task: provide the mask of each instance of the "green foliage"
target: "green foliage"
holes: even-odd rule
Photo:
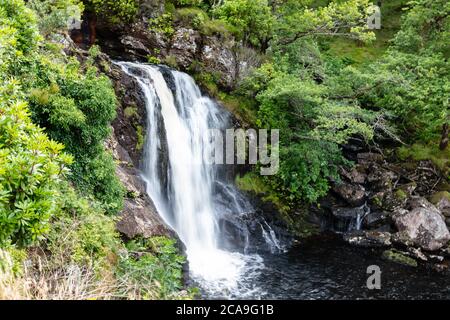
[[[126,251],[116,231],[116,218],[106,214],[120,209],[124,191],[115,174],[115,166],[111,155],[105,151],[103,144],[110,133],[110,123],[115,116],[116,98],[110,81],[91,65],[100,52],[96,46],[90,49],[88,62],[84,66],[74,59],[67,59],[61,52],[61,46],[39,37],[35,13],[26,7],[22,0],[0,1],[0,247],[0,271],[6,271],[11,279],[2,278],[2,285],[17,285],[17,296],[36,297],[40,295],[82,297],[90,296],[111,297],[135,296],[135,289],[142,290],[139,294],[154,298],[167,297],[190,298],[178,292],[182,285],[182,266],[184,259],[179,256],[172,241],[156,238],[148,242],[144,259],[118,257]],[[47,35],[60,31],[66,18],[64,6],[76,2],[49,0],[40,3],[33,1],[27,2],[41,17],[40,31]],[[28,283],[37,283],[46,288],[38,293],[25,291],[29,289]],[[27,252],[18,247],[34,245],[39,249]],[[73,154],[75,159],[62,151],[65,146]],[[31,265],[24,266],[25,259],[33,261]],[[69,173],[75,184],[67,180]]]
[[[136,149],[138,150],[142,150],[143,149],[145,140],[143,127],[139,125],[138,125],[136,129],[137,139]]]
[[[104,17],[111,24],[131,22],[135,17],[138,11],[138,0],[85,0],[86,8],[92,10],[100,16]]]
[[[233,28],[226,22],[221,20],[213,19],[207,19],[201,24],[200,31],[203,35],[208,36],[216,35],[217,36],[221,36],[225,38],[229,37],[232,32],[233,32]]]
[[[428,53],[445,53],[447,58],[450,51],[450,45],[448,40],[450,36],[450,2],[443,0],[418,0],[409,2],[410,9],[402,22],[402,27],[395,37],[394,42],[394,48],[407,53],[418,54],[423,54],[425,50]]]
[[[267,0],[225,0],[221,6],[217,6],[213,11],[213,15],[217,18],[226,22],[234,27],[235,34],[247,44],[257,47],[266,48],[271,37],[274,18],[272,12]]]
[[[433,162],[438,169],[443,173],[450,179],[450,148],[448,147],[444,150],[440,150],[437,144],[431,144],[425,145],[420,143],[416,143],[411,146],[403,146],[398,149],[398,155],[401,160],[409,160],[420,161],[429,160]]]
[[[290,209],[289,205],[284,202],[280,195],[277,191],[272,190],[270,184],[265,181],[263,177],[252,172],[250,172],[241,177],[242,176],[237,176],[235,182],[238,188],[244,191],[253,193],[257,195],[261,196],[263,201],[269,202],[274,204],[280,212],[287,213]]]
[[[28,98],[30,109],[34,123],[45,129],[50,138],[63,143],[76,160],[72,167],[72,179],[88,193],[94,194],[112,213],[120,209],[124,193],[115,175],[114,164],[111,157],[105,153],[103,142],[110,133],[110,122],[115,118],[116,98],[110,81],[107,77],[100,75],[94,67],[82,68],[76,59],[69,60],[61,54],[61,50],[44,51],[46,47],[38,50],[42,43],[37,31],[35,14],[23,4],[23,1],[0,2],[1,29],[0,34],[0,71],[5,79],[13,76],[22,82],[22,90]],[[91,56],[96,55],[93,49]]]
[[[27,256],[25,249],[19,249],[13,246],[8,245],[0,249],[0,273],[4,275],[4,274],[13,273],[11,274],[16,277],[23,274],[23,264]]]
[[[185,258],[179,255],[174,240],[163,237],[154,237],[146,240],[138,240],[129,242],[127,246],[131,256],[122,257],[119,262],[118,273],[119,278],[124,279],[132,285],[140,290],[140,295],[145,299],[163,299],[174,298],[176,293],[182,288],[182,276],[183,278],[182,267],[185,262]]]
[[[450,70],[448,59],[445,58],[448,53],[448,44],[443,40],[448,33],[445,29],[449,22],[447,1],[432,1],[422,0],[411,2],[412,7],[404,17],[401,30],[394,39],[394,44],[384,57],[364,70],[353,71],[340,80],[344,83],[352,83],[353,89],[360,102],[373,108],[385,110],[391,113],[400,132],[408,141],[420,140],[426,143],[430,141],[439,141],[442,126],[449,121],[448,99],[450,92],[449,78]]]
[[[174,0],[176,6],[185,7],[198,7],[202,5],[203,4],[203,0]]]
[[[369,13],[368,9],[371,3],[369,0],[332,1],[325,6],[318,7],[313,9],[309,7],[310,1],[287,0],[283,5],[278,8],[277,13],[279,17],[275,26],[275,43],[280,46],[281,51],[286,49],[282,46],[288,46],[298,41],[306,38],[329,37],[343,37],[356,39],[367,42],[374,40],[375,34],[368,29],[367,20]]]
[[[56,200],[59,195],[58,189],[63,178],[68,172],[67,166],[72,162],[72,158],[61,152],[64,146],[51,140],[36,126],[31,122],[26,103],[19,100],[19,89],[13,82],[0,87],[0,245],[10,241],[22,245],[29,245],[42,238],[49,228],[49,220],[58,210]]]
[[[164,36],[170,37],[174,34],[175,30],[172,24],[173,24],[173,15],[170,13],[165,13],[159,16],[148,20],[149,29],[152,31],[160,32],[164,34],[166,35]]]
[[[84,8],[82,3],[78,0],[29,0],[27,6],[33,10],[39,17],[38,23],[41,34],[47,36],[55,32],[65,31],[73,20],[81,21],[81,14]]]
[[[129,106],[124,109],[124,113],[125,117],[130,118],[137,117],[138,115],[138,110],[136,106]]]
[[[61,191],[64,196],[59,198],[60,213],[52,220],[52,227],[49,233],[46,237],[45,246],[52,254],[51,266],[47,267],[58,268],[62,268],[68,264],[76,264],[80,266],[89,266],[98,272],[98,276],[104,276],[101,273],[110,268],[118,251],[121,247],[119,236],[115,228],[115,218],[106,215],[101,205],[95,201],[89,200],[78,195],[75,190],[66,183],[62,185]]]
[[[37,49],[37,42],[41,39],[36,24],[36,17],[34,13],[26,7],[22,0],[0,0],[0,71],[3,75],[4,72],[13,73],[21,68],[21,65],[24,61],[24,56]]]
[[[179,23],[186,25],[189,25],[196,29],[199,29],[209,18],[207,14],[202,10],[198,8],[181,8],[176,11],[175,20],[178,24]]]
[[[148,55],[147,58],[148,63],[153,64],[160,64],[161,62],[159,58],[151,55]]]
[[[167,55],[164,60],[164,64],[168,65],[168,66],[176,69],[178,65],[176,57],[171,55]]]
[[[90,67],[85,74],[81,72],[78,62],[72,61],[63,67],[43,57],[37,61],[37,68],[45,70],[32,84],[38,86],[30,91],[30,105],[33,112],[33,119],[42,127],[46,128],[46,132],[54,139],[63,143],[69,152],[75,156],[75,162],[72,168],[72,178],[86,194],[93,194],[104,203],[106,208],[112,212],[116,212],[121,209],[124,191],[115,175],[115,167],[111,156],[105,153],[103,142],[110,134],[110,123],[115,117],[116,100],[114,91],[109,79],[103,75],[98,76],[96,68]]]
[[[257,125],[264,128],[279,128],[281,145],[280,156],[281,161],[279,174],[269,180],[274,189],[282,193],[291,201],[298,201],[305,200],[313,202],[328,192],[328,179],[337,177],[337,166],[344,161],[338,146],[347,142],[352,136],[359,135],[369,141],[373,136],[373,130],[371,124],[373,116],[356,105],[344,101],[336,101],[329,98],[330,87],[308,79],[302,79],[295,75],[273,70],[273,68],[266,65],[260,71],[255,73],[256,80],[254,88],[258,90],[265,87],[257,96],[260,106],[258,113]]]

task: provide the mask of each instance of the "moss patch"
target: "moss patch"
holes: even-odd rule
[[[407,256],[400,252],[395,250],[387,250],[383,252],[382,257],[393,262],[404,265],[413,267],[417,267],[418,266],[417,261],[412,258]]]
[[[450,175],[450,147],[448,147],[444,150],[440,150],[436,144],[430,144],[428,145],[417,143],[410,146],[403,146],[398,149],[397,153],[400,159],[404,161],[410,159],[414,161],[422,161],[429,160],[444,174],[448,176]]]
[[[440,191],[442,192],[438,192],[432,195],[429,201],[435,205],[436,205],[443,199],[448,199],[446,200],[450,201],[450,192],[446,191]]]
[[[126,118],[138,117],[138,110],[136,106],[129,106],[124,109],[124,114]]]
[[[136,129],[137,139],[136,150],[141,151],[143,149],[144,143],[144,132],[143,127],[139,125]]]
[[[396,199],[400,200],[404,200],[408,197],[407,193],[403,190],[401,189],[397,189],[394,194]]]

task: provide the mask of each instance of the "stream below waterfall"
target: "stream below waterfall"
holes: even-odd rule
[[[329,233],[312,238],[301,244],[294,246],[287,252],[276,254],[261,254],[264,266],[256,275],[251,273],[247,275],[243,281],[249,283],[253,283],[256,288],[252,295],[240,295],[238,291],[230,298],[273,299],[300,299],[304,300],[331,299],[343,300],[350,299],[450,299],[450,278],[448,274],[440,274],[435,271],[422,268],[414,268],[397,264],[381,258],[381,251],[353,247],[343,242],[341,236]],[[366,273],[367,267],[375,264],[381,268],[381,290],[368,290],[367,285],[367,278],[371,275]],[[205,294],[205,298],[217,298],[219,297]]]
[[[206,160],[213,150],[211,139],[206,133],[209,129],[224,130],[232,127],[230,115],[214,101],[204,96],[192,78],[186,74],[161,66],[128,62],[116,62],[125,72],[136,79],[145,97],[147,114],[147,128],[142,171],[148,192],[164,221],[175,230],[185,245],[189,266],[190,285],[199,287],[204,298],[253,299],[338,299],[371,298],[450,298],[450,278],[422,270],[399,266],[383,260],[378,255],[367,249],[356,249],[348,246],[335,236],[322,236],[291,247],[289,241],[279,236],[276,229],[261,216],[254,214],[255,210],[249,200],[237,190],[229,176],[226,165],[209,164]],[[382,271],[382,290],[369,291],[366,286],[367,275],[366,270],[369,265],[378,265]],[[360,228],[362,215],[354,227]]]

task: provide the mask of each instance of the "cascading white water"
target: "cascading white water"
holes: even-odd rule
[[[121,61],[119,64],[126,73],[137,80],[145,96],[148,118],[148,124],[144,164],[144,177],[147,181],[148,191],[162,217],[177,233],[186,246],[190,272],[192,277],[203,284],[204,289],[213,295],[230,296],[232,291],[241,290],[240,297],[245,296],[242,290],[249,294],[254,289],[246,286],[243,275],[256,272],[262,265],[262,259],[258,256],[225,251],[220,248],[220,243],[223,239],[218,226],[218,209],[237,214],[249,209],[247,204],[235,190],[233,185],[217,179],[217,168],[206,160],[212,151],[212,142],[207,129],[224,129],[227,123],[227,115],[210,99],[202,96],[200,91],[191,77],[184,73],[168,70],[172,83],[169,85],[160,69],[155,66]],[[214,197],[214,188],[220,188],[228,200],[225,206],[219,206]],[[168,162],[164,172],[159,168],[164,159],[162,150],[165,150]]]

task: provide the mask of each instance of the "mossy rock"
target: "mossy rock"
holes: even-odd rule
[[[442,191],[434,194],[429,199],[432,204],[436,205],[442,200],[446,200],[450,202],[450,192],[446,191]]]
[[[383,252],[382,257],[387,260],[400,264],[413,267],[417,267],[418,265],[417,261],[416,260],[412,258],[407,256],[400,252],[395,250],[387,250]]]

